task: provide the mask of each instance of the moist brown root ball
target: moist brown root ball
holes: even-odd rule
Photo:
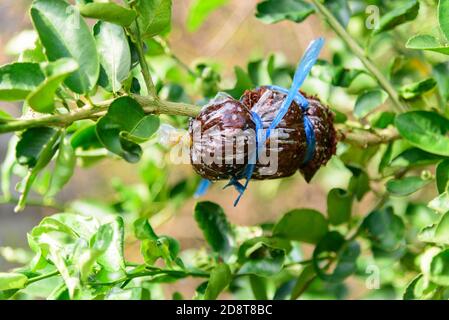
[[[309,106],[305,113],[313,125],[316,143],[314,155],[308,163],[301,165],[299,169],[307,182],[311,180],[318,170],[328,162],[332,156],[336,154],[337,140],[336,131],[333,124],[335,115],[327,106],[323,105],[317,97],[313,96],[309,96],[303,93],[309,102]]]
[[[276,128],[271,134],[265,145],[266,150],[262,150],[252,178],[261,180],[287,177],[293,175],[298,169],[303,162],[307,147],[304,126],[302,110],[294,101],[285,116]],[[260,116],[264,129],[268,129],[281,105],[286,97],[285,94],[262,87],[260,88],[246,91],[241,100],[244,105]]]
[[[220,95],[203,108],[200,114],[190,122],[189,130],[192,141],[190,151],[191,162],[196,172],[202,177],[209,180],[217,180],[228,179],[236,176],[244,170],[248,161],[248,151],[250,145],[255,146],[255,125],[252,119],[251,114],[247,107],[240,102],[227,95]]]

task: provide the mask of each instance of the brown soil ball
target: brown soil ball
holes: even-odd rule
[[[200,114],[190,122],[189,131],[192,140],[190,151],[191,162],[196,172],[202,177],[209,180],[217,180],[228,179],[238,175],[243,172],[248,161],[248,151],[251,145],[255,145],[255,125],[252,119],[250,111],[240,102],[227,95],[222,95],[212,101],[208,105],[204,107]]]
[[[253,176],[254,179],[273,179],[287,177],[293,175],[298,169],[303,162],[306,151],[306,141],[302,110],[294,101],[288,111],[280,123],[276,128],[277,130],[272,132],[265,144],[266,151],[262,151],[256,166]],[[264,87],[245,92],[241,100],[244,105],[260,116],[264,129],[268,129],[286,96],[285,94],[270,90]],[[268,163],[268,159],[277,160],[277,166],[273,166],[273,162]]]
[[[317,97],[312,96],[308,96],[303,93],[303,95],[309,100],[309,106],[306,112],[306,114],[312,123],[314,129],[316,142],[314,156],[309,162],[299,168],[306,181],[309,182],[320,168],[320,167],[325,165],[336,152],[337,142],[337,138],[336,131],[333,124],[335,115],[327,106],[323,105]]]

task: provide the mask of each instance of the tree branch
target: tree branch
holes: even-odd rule
[[[395,128],[391,128],[380,130],[360,130],[352,128],[343,127],[337,129],[338,136],[338,140],[344,142],[354,145],[358,147],[365,148],[372,146],[389,143],[394,141],[400,139],[399,132]]]
[[[113,100],[109,100],[97,105],[93,107],[86,106],[70,113],[54,115],[49,115],[33,118],[12,120],[4,123],[0,123],[0,133],[4,133],[24,130],[29,128],[47,126],[66,127],[77,121],[85,119],[93,119],[105,113],[108,109]],[[171,102],[156,100],[151,97],[146,97],[135,95],[134,97],[141,105],[146,113],[177,115],[194,117],[200,112],[201,107],[189,104]]]
[[[344,41],[351,50],[362,62],[365,66],[377,80],[379,84],[389,95],[394,104],[394,106],[397,112],[403,112],[407,110],[407,106],[403,104],[400,99],[398,93],[389,81],[377,67],[365,54],[365,51],[360,46],[343,27],[329,10],[318,0],[311,0],[318,10],[318,11],[327,21],[336,34]]]

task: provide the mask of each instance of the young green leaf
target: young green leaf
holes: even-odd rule
[[[122,83],[129,75],[131,68],[131,53],[128,41],[124,30],[119,26],[109,23],[99,21],[94,27],[94,34],[96,41],[101,64],[102,67],[107,76],[108,80],[113,92],[119,91],[122,87]]]
[[[197,31],[203,24],[210,14],[222,6],[226,5],[230,0],[194,0],[190,6],[188,15],[187,20],[187,27],[188,31],[193,32]]]
[[[305,1],[301,0],[266,0],[261,2],[257,6],[257,10],[256,17],[265,23],[275,23],[279,22],[283,20],[290,20],[298,23],[303,21],[310,15],[315,12],[314,7],[309,3]]]
[[[356,101],[354,109],[354,115],[359,118],[362,118],[366,116],[374,110],[385,102],[388,96],[383,90],[377,89],[375,90],[368,91],[359,96]]]
[[[19,273],[0,273],[0,291],[7,290],[16,289],[20,289],[24,288],[28,280],[27,276],[24,275]]]
[[[206,289],[204,296],[204,300],[215,300],[224,289],[231,283],[232,277],[231,270],[227,264],[222,263],[218,265],[212,270]]]
[[[26,100],[29,106],[34,110],[41,113],[51,113],[55,110],[54,100],[56,92],[59,87],[68,76],[77,70],[79,67],[75,60],[68,58],[64,58],[51,63],[50,63],[43,68],[46,76],[45,81],[41,83],[38,87],[29,94]]]
[[[413,194],[427,185],[432,181],[430,180],[425,180],[420,177],[416,176],[412,176],[399,179],[392,179],[387,182],[386,187],[388,192],[395,196],[407,196]]]
[[[442,161],[441,161],[438,165],[436,169],[436,181],[438,192],[441,194],[445,192],[448,188],[449,176],[449,160],[447,159]]]
[[[425,151],[442,156],[449,156],[449,138],[447,134],[449,131],[449,120],[434,112],[424,111],[411,111],[397,116],[395,122],[397,128],[402,137],[415,146]]]
[[[23,100],[45,80],[45,76],[38,64],[32,63],[14,63],[0,67],[0,100],[7,101]]]
[[[78,10],[64,1],[58,0],[35,0],[32,5],[31,12],[33,23],[39,35],[49,61],[54,61],[64,58],[70,58],[75,60],[80,68],[65,80],[65,84],[73,91],[80,94],[84,94],[93,89],[97,82],[100,69],[99,60],[94,38],[84,20],[80,18]]]
[[[232,252],[234,244],[234,235],[231,227],[222,208],[217,204],[210,202],[198,202],[195,207],[194,213],[195,219],[203,233],[206,240],[215,252],[219,253],[223,257],[228,258]]]
[[[47,196],[52,197],[54,196],[68,183],[74,172],[76,164],[76,159],[75,152],[70,142],[70,140],[67,136],[63,135],[60,140],[55,166],[52,175],[49,190],[48,188]]]
[[[448,20],[449,14],[449,2],[446,0],[439,0],[438,11],[438,19],[440,28],[442,32],[448,41],[449,41],[449,18]]]
[[[315,244],[327,233],[328,229],[327,221],[321,213],[315,210],[309,209],[298,209],[287,212],[275,226],[273,232],[274,236],[286,238],[292,240]]]
[[[137,17],[137,13],[133,10],[119,5],[115,3],[102,3],[97,2],[93,3],[90,3],[79,6],[79,10],[82,16],[90,18],[98,19],[103,21],[112,23],[120,26],[127,27],[131,25]]]
[[[352,210],[353,195],[342,189],[335,188],[329,191],[327,198],[327,209],[328,217],[330,224],[335,225],[339,225],[348,222],[351,216]]]
[[[419,82],[410,84],[403,86],[398,90],[399,94],[403,99],[408,100],[414,99],[421,96],[427,92],[433,89],[437,85],[436,81],[432,78],[430,78]]]
[[[418,0],[412,0],[405,3],[400,3],[397,8],[387,13],[381,17],[378,28],[374,30],[374,34],[379,34],[379,33],[393,29],[397,26],[413,20],[417,17],[419,10],[420,5]]]
[[[137,35],[137,30],[136,29],[138,25],[142,39],[146,39],[151,38],[162,33],[167,30],[170,26],[171,20],[172,0],[147,0],[145,1],[139,1],[133,4],[134,9],[136,10],[138,14],[137,23],[131,24],[131,29],[134,35]]]
[[[425,50],[432,51],[440,53],[447,55],[449,55],[449,46],[443,44],[438,40],[434,37],[430,35],[418,35],[409,39],[406,44],[406,48],[420,50]]]

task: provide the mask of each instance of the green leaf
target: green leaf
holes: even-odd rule
[[[45,80],[45,76],[37,63],[14,63],[0,67],[0,100],[7,101],[23,100]]]
[[[436,182],[438,190],[440,194],[444,193],[447,189],[448,188],[449,176],[449,159],[448,159],[441,161],[438,165],[436,169]]]
[[[101,65],[106,75],[113,92],[118,92],[122,87],[122,83],[129,75],[131,68],[131,53],[127,37],[123,29],[119,26],[113,24],[99,21],[94,27],[94,34],[96,41]]]
[[[76,159],[75,152],[71,144],[70,140],[67,136],[63,135],[60,140],[58,152],[54,169],[52,175],[50,185],[47,194],[50,197],[54,196],[68,183],[74,172],[76,164]]]
[[[315,12],[314,7],[309,3],[305,1],[301,0],[267,0],[262,2],[257,5],[257,10],[256,17],[265,23],[275,23],[279,22],[283,20],[290,20],[298,23],[303,21],[310,15]]]
[[[234,68],[235,78],[236,76],[236,82],[233,89],[229,89],[224,91],[229,94],[236,99],[238,99],[242,96],[246,89],[247,90],[253,87],[253,83],[249,75],[241,68],[237,66],[237,67]]]
[[[188,15],[187,20],[187,27],[188,31],[193,32],[197,31],[203,24],[211,13],[216,10],[222,6],[226,5],[230,0],[194,0],[190,6]]]
[[[446,249],[433,257],[430,268],[430,277],[431,281],[438,285],[443,286],[449,286],[449,249]]]
[[[17,273],[0,273],[0,291],[7,290],[16,289],[20,289],[24,288],[28,280],[28,279],[25,275]]]
[[[139,26],[140,32],[143,39],[151,38],[155,36],[160,34],[165,31],[170,27],[171,20],[172,0],[148,0],[144,1],[139,1],[133,5],[138,14],[137,22]],[[136,33],[136,23],[131,25],[134,36]]]
[[[212,202],[198,202],[195,207],[194,212],[195,219],[203,233],[206,240],[214,251],[218,253],[223,257],[228,258],[232,252],[234,244],[234,237],[232,229],[222,208],[218,205]]]
[[[383,90],[378,89],[374,90],[365,92],[357,98],[354,109],[354,115],[359,118],[362,118],[366,116],[374,110],[385,102],[388,96]]]
[[[17,136],[12,136],[8,144],[7,150],[2,164],[1,165],[1,190],[2,194],[5,199],[11,199],[11,180],[13,173],[14,168],[16,164],[16,146],[19,140]]]
[[[444,244],[449,245],[449,212],[446,212],[437,223],[424,228],[421,232],[418,237],[419,237],[420,241],[436,243],[437,244]]]
[[[413,194],[427,185],[432,181],[430,180],[425,180],[420,177],[416,176],[411,176],[400,179],[392,179],[387,182],[386,187],[388,192],[395,196],[407,196]]]
[[[403,300],[422,300],[433,299],[437,287],[434,283],[429,283],[422,274],[421,274],[416,277],[408,284],[403,296]]]
[[[313,253],[313,265],[316,273],[320,279],[329,282],[340,282],[352,274],[356,271],[356,261],[360,253],[360,245],[355,241],[347,242],[341,234],[335,231],[331,231],[325,235],[317,245]],[[336,265],[332,272],[328,272],[325,261],[322,267],[323,261],[333,255],[337,255],[336,260],[337,260]]]
[[[125,27],[127,27],[133,23],[137,16],[136,11],[126,8],[115,3],[102,3],[96,2],[79,6],[80,13],[85,17],[97,19],[108,22]]]
[[[382,32],[390,30],[401,24],[414,20],[418,14],[420,5],[418,0],[412,0],[405,3],[400,3],[397,8],[393,10],[382,16],[379,23],[379,27],[372,33],[374,34],[378,34]]]
[[[390,166],[395,167],[402,167],[413,168],[421,166],[425,166],[435,164],[439,162],[443,157],[426,152],[418,148],[413,147],[402,152],[398,155],[393,158],[390,163]]]
[[[429,78],[429,79],[414,83],[403,86],[398,90],[399,94],[403,99],[408,100],[414,99],[421,96],[427,92],[433,89],[437,84],[437,83],[433,78]]]
[[[100,226],[96,234],[94,234],[90,241],[90,249],[81,257],[80,262],[76,267],[79,268],[81,281],[87,281],[98,258],[103,254],[104,254],[111,244],[113,239],[114,232],[113,228],[110,223]]]
[[[232,279],[232,275],[229,266],[226,264],[219,264],[212,270],[206,289],[204,296],[204,300],[216,300],[219,295],[230,283]]]
[[[291,246],[288,240],[279,238],[257,237],[246,241],[240,246],[238,253],[238,260],[241,265],[239,270],[239,274],[252,274],[263,277],[269,277],[279,273],[282,269],[287,252],[291,250]]]
[[[98,264],[103,267],[97,276],[102,282],[108,282],[113,281],[125,275],[124,243],[124,223],[122,217],[116,217],[114,221],[110,223],[113,235],[110,244],[102,255],[99,256],[98,260]]]
[[[147,218],[140,218],[134,222],[134,232],[135,234],[137,239],[142,240],[156,240],[159,238],[158,237],[149,223]]]
[[[446,0],[439,0],[438,11],[438,19],[440,28],[442,32],[445,36],[447,41],[449,41],[449,18],[448,20],[449,14],[449,2]]]
[[[441,53],[447,55],[449,55],[449,46],[443,44],[438,40],[434,37],[430,35],[418,35],[411,38],[410,38],[406,44],[406,48],[420,50],[426,50]]]
[[[256,300],[268,300],[267,289],[267,279],[256,275],[250,274],[249,278],[251,289]]]
[[[398,216],[394,214],[393,209],[389,207],[385,209],[371,212],[364,220],[362,224],[361,229],[371,242],[372,246],[390,252],[398,249],[404,244],[405,228],[402,219]]]
[[[449,211],[449,195],[448,191],[446,191],[435,198],[429,202],[428,207],[442,214],[443,214],[448,211]]]
[[[273,232],[274,236],[283,237],[292,240],[314,244],[319,242],[322,237],[327,233],[328,227],[325,217],[318,211],[311,209],[296,209],[286,213],[275,226]]]
[[[80,18],[78,10],[64,1],[58,0],[35,0],[32,5],[31,12],[33,23],[37,31],[49,61],[54,61],[64,58],[70,58],[75,60],[80,68],[65,80],[65,84],[73,91],[80,94],[84,94],[93,89],[97,82],[100,68],[98,55],[94,39],[87,25],[84,20]]]
[[[449,127],[449,120],[436,113],[427,111],[411,111],[397,116],[395,122],[397,128],[402,137],[415,146],[425,151],[442,156],[449,156],[449,139],[448,135]]]
[[[110,106],[107,114],[98,121],[96,128],[97,134],[100,141],[109,151],[122,157],[129,162],[136,162],[141,158],[142,150],[139,145],[134,142],[135,140],[144,141],[148,140],[157,130],[159,126],[159,121],[157,117],[152,115],[146,116],[142,107],[133,99],[129,97],[122,97],[115,100]]]
[[[36,165],[44,150],[46,145],[52,140],[57,131],[55,129],[47,127],[30,128],[24,132],[16,146],[16,158],[19,164],[24,165],[29,167],[33,167]]]
[[[296,300],[305,291],[309,285],[316,277],[316,273],[313,264],[308,264],[310,265],[305,266],[303,270],[301,272],[298,278],[292,291],[290,299],[292,300]]]
[[[439,63],[433,67],[433,71],[432,74],[435,79],[436,80],[439,93],[442,97],[443,103],[447,103],[449,100],[449,64],[447,63]]]
[[[351,216],[352,210],[353,195],[342,189],[335,188],[329,191],[327,198],[327,209],[328,217],[330,224],[335,225],[339,225],[348,222]]]
[[[368,174],[363,170],[357,167],[353,166],[348,166],[348,168],[353,174],[353,175],[350,180],[348,188],[348,192],[353,193],[359,201],[363,198],[366,193],[370,190],[370,180]]]
[[[52,113],[55,109],[54,101],[56,92],[59,87],[70,74],[71,74],[80,68],[75,60],[68,58],[64,58],[51,63],[50,63],[43,68],[46,76],[46,79],[34,90],[28,96],[26,100],[29,106],[34,110],[41,113]]]

